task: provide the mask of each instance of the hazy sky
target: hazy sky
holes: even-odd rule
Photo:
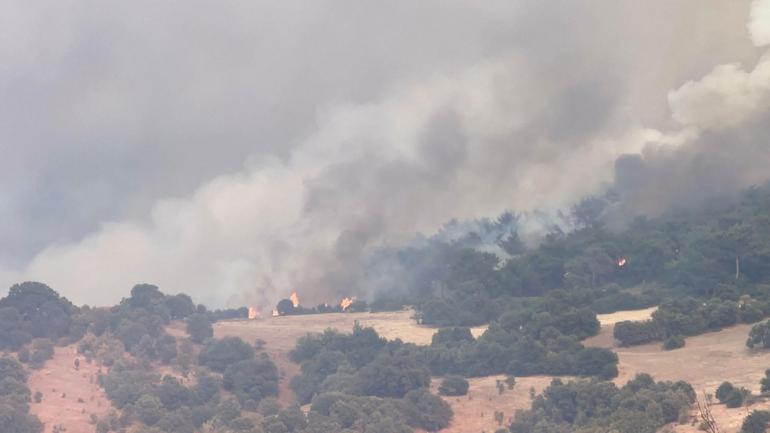
[[[153,282],[169,293],[184,291],[214,306],[273,302],[296,286],[306,293],[346,293],[361,255],[374,246],[404,242],[419,232],[430,233],[447,220],[495,215],[506,209],[525,211],[568,206],[584,196],[615,185],[624,198],[612,212],[620,220],[638,214],[655,215],[673,204],[690,203],[770,178],[770,147],[766,126],[770,120],[770,0],[470,1],[137,1],[129,2],[0,0],[0,288],[25,279],[43,280],[77,303],[107,304],[120,300],[136,282]]]

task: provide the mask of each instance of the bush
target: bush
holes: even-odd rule
[[[255,358],[255,352],[254,348],[237,337],[226,337],[222,339],[208,341],[202,350],[199,356],[199,362],[217,372],[224,372],[227,367],[238,362]]]
[[[47,360],[53,358],[54,352],[54,346],[52,341],[48,339],[42,338],[33,340],[30,351],[29,360],[30,365],[34,368],[41,368]]]
[[[408,424],[413,427],[420,428],[429,431],[437,431],[447,427],[453,416],[452,408],[442,399],[432,394],[425,389],[418,389],[408,392],[404,398],[405,410]]]
[[[750,392],[744,388],[733,388],[726,396],[723,402],[728,408],[735,408],[740,407],[745,403],[746,399],[750,394]]]
[[[186,320],[186,329],[192,341],[199,344],[204,342],[207,339],[213,337],[213,328],[211,322],[205,314],[193,314]]]
[[[462,343],[471,342],[475,340],[469,328],[465,327],[452,327],[450,328],[443,328],[438,330],[432,337],[431,346],[445,345],[446,346],[455,346]]]
[[[224,372],[223,381],[224,388],[232,392],[238,397],[242,404],[249,400],[257,402],[268,396],[274,396],[278,394],[278,371],[275,364],[265,356],[258,360],[246,360],[238,362],[227,367]]]
[[[651,320],[639,322],[629,321],[621,321],[614,325],[613,336],[619,342],[621,346],[630,346],[642,344],[654,341],[659,341],[663,336],[663,331],[657,323]]]
[[[766,348],[770,347],[770,321],[766,321],[766,322],[754,325],[750,331],[746,346],[750,348],[754,348],[755,346],[759,346],[762,348]]]
[[[766,369],[768,370],[765,370],[765,377],[760,381],[761,387],[761,392],[766,392],[770,391],[770,369]]]
[[[724,381],[716,390],[715,397],[722,403],[724,403],[728,395],[735,389],[733,385],[729,382]]]
[[[763,433],[765,432],[770,421],[770,412],[762,410],[754,410],[745,418],[742,424],[741,431],[743,433]]]
[[[279,402],[276,398],[272,397],[268,397],[263,399],[259,403],[258,408],[258,412],[263,416],[267,417],[268,416],[277,415],[281,411],[281,407]]]
[[[666,339],[663,344],[663,350],[674,350],[685,346],[685,338],[681,336],[673,336]]]
[[[445,377],[438,388],[439,394],[446,396],[459,396],[466,395],[468,391],[469,385],[468,381],[463,378],[459,376],[452,375]]]

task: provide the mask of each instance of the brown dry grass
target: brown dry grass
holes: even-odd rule
[[[329,328],[336,329],[343,332],[350,332],[356,322],[365,327],[373,327],[382,336],[389,339],[399,338],[406,342],[418,344],[429,344],[436,329],[418,325],[412,317],[414,312],[410,310],[405,311],[374,313],[335,313],[319,315],[306,315],[273,317],[250,321],[227,321],[219,322],[214,325],[214,333],[217,338],[225,336],[238,336],[250,344],[258,338],[266,341],[265,350],[278,366],[281,373],[279,400],[285,405],[294,402],[294,395],[288,387],[291,378],[299,373],[299,366],[289,361],[288,354],[294,347],[297,339],[309,333],[319,333]],[[481,335],[485,327],[472,328],[474,335]]]
[[[503,426],[509,425],[516,411],[530,409],[531,401],[528,390],[533,386],[538,394],[549,385],[553,378],[549,376],[538,376],[517,378],[513,391],[506,388],[500,395],[496,384],[498,380],[503,380],[506,376],[499,375],[468,379],[469,389],[467,396],[453,397],[443,397],[450,405],[454,413],[453,423],[446,429],[440,431],[444,433],[453,433],[482,432],[491,433],[502,427],[495,421],[494,415],[496,411],[501,411],[504,415]],[[432,382],[432,390],[437,393],[437,389],[441,379],[435,377]]]
[[[659,342],[626,348],[615,347],[612,335],[614,324],[622,320],[642,320],[646,318],[641,311],[635,312],[625,312],[620,315],[637,319],[622,318],[604,321],[600,334],[587,340],[585,345],[614,348],[619,357],[619,375],[615,382],[621,386],[638,373],[645,372],[650,374],[658,380],[684,380],[690,383],[701,397],[704,393],[713,394],[720,383],[727,380],[737,386],[745,387],[754,393],[759,393],[759,381],[764,375],[765,370],[770,367],[770,351],[750,350],[744,344],[752,325],[741,324],[720,331],[687,338],[685,347],[671,351],[663,351]],[[730,409],[720,404],[713,405],[712,411],[723,433],[735,433],[739,431],[743,419],[751,410],[758,409],[770,410],[770,402],[760,402],[747,407]],[[674,426],[676,432],[698,432],[697,425]]]
[[[83,433],[94,431],[94,426],[90,424],[90,415],[94,414],[99,417],[104,415],[110,410],[111,406],[97,380],[99,368],[95,363],[89,364],[80,356],[80,370],[75,370],[74,361],[78,356],[75,344],[64,347],[56,347],[53,359],[47,361],[41,370],[31,370],[28,385],[33,395],[37,390],[43,394],[43,398],[40,404],[32,402],[30,412],[38,417],[45,425],[45,433],[52,433],[54,426],[62,425],[68,432]]]
[[[745,340],[751,325],[740,325],[717,332],[688,338],[685,348],[672,351],[663,351],[658,343],[627,348],[614,347],[612,332],[615,323],[625,320],[647,320],[655,309],[649,309],[621,312],[597,316],[603,327],[598,335],[585,341],[586,345],[612,348],[618,353],[620,374],[615,382],[621,386],[639,372],[647,372],[659,380],[684,380],[690,382],[700,394],[704,391],[712,394],[721,381],[728,380],[739,386],[744,386],[756,393],[759,387],[759,380],[770,365],[770,352],[750,351],[745,347]],[[288,360],[288,353],[298,338],[309,332],[321,332],[328,328],[349,331],[356,320],[363,326],[371,326],[388,339],[400,338],[405,341],[420,344],[429,344],[436,329],[417,325],[411,317],[413,312],[402,311],[390,313],[348,313],[300,316],[289,316],[252,321],[230,321],[215,324],[215,336],[235,335],[251,342],[260,337],[267,342],[265,349],[276,362],[282,372],[280,399],[285,405],[293,401],[293,395],[288,389],[288,381],[299,371],[299,367]],[[534,387],[538,393],[548,385],[553,378],[545,376],[518,378],[514,390],[498,395],[496,381],[503,375],[469,379],[470,387],[468,396],[444,398],[452,407],[455,414],[454,423],[443,433],[493,432],[499,427],[494,419],[494,411],[503,411],[507,422],[517,409],[530,408],[529,388]],[[728,409],[722,405],[715,405],[713,411],[724,433],[737,433],[744,417],[754,408],[770,409],[770,402],[761,402],[748,408]],[[695,433],[698,425],[673,426],[677,433]],[[478,327],[473,330],[474,335],[480,335],[486,328]],[[440,378],[433,378],[434,391],[440,382]]]

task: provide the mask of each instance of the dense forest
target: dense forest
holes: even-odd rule
[[[588,198],[573,207],[567,218],[575,228],[567,232],[555,226],[535,247],[526,247],[515,232],[500,231],[499,226],[511,226],[512,214],[505,214],[495,221],[486,221],[490,232],[507,234],[498,236],[497,245],[509,254],[506,258],[474,248],[481,236],[473,232],[454,242],[434,240],[421,247],[380,252],[404,270],[396,285],[376,296],[371,306],[375,310],[415,304],[421,323],[438,326],[472,326],[494,321],[510,310],[519,308],[524,299],[536,299],[552,293],[557,297],[570,297],[572,304],[586,307],[598,313],[660,305],[660,311],[645,329],[624,329],[617,336],[625,345],[696,334],[740,322],[753,323],[770,313],[770,185],[745,190],[738,198],[715,201],[694,209],[673,210],[657,218],[637,218],[622,230],[611,230],[603,219],[606,210],[613,205],[612,195]]]
[[[184,294],[168,295],[152,284],[137,284],[119,304],[108,308],[78,307],[43,283],[29,282],[14,285],[0,302],[0,349],[7,354],[0,360],[0,423],[15,426],[14,433],[40,433],[43,425],[28,413],[33,396],[26,384],[29,371],[43,367],[59,346],[75,345],[84,362],[97,363],[105,368],[97,381],[116,410],[93,422],[95,432],[170,433],[219,432],[288,433],[436,431],[449,425],[454,414],[447,403],[429,390],[432,381],[441,379],[440,395],[463,395],[468,389],[467,377],[506,375],[512,387],[517,376],[545,375],[582,377],[576,381],[555,381],[539,396],[533,396],[532,410],[519,413],[509,430],[514,433],[592,431],[653,432],[661,425],[683,419],[695,396],[687,383],[656,382],[644,374],[620,388],[606,381],[617,376],[618,356],[609,349],[584,347],[582,341],[600,331],[596,314],[658,305],[651,321],[617,323],[614,336],[622,346],[661,341],[668,351],[684,346],[686,337],[740,323],[757,323],[770,314],[770,186],[746,190],[739,199],[635,221],[622,231],[610,230],[602,220],[603,210],[612,204],[611,198],[592,198],[579,203],[570,214],[576,228],[568,232],[555,229],[534,246],[525,246],[514,231],[497,239],[505,258],[473,247],[477,234],[451,242],[434,240],[421,247],[382,252],[403,267],[397,288],[382,292],[368,303],[359,301],[347,311],[376,311],[415,306],[417,322],[438,327],[430,345],[421,346],[381,337],[374,329],[356,326],[349,332],[333,330],[300,338],[289,357],[301,370],[289,383],[300,404],[309,404],[308,410],[277,404],[281,373],[260,344],[235,337],[213,338],[215,321],[247,317],[247,308],[210,311]],[[756,325],[746,341],[749,347],[770,347],[770,322]],[[283,301],[285,314],[340,312],[340,308],[292,309]],[[184,323],[185,337],[168,333],[171,322]],[[484,334],[475,339],[468,326],[489,324]],[[745,392],[738,388],[728,398],[745,400]],[[489,224],[510,224],[511,214]],[[163,365],[179,374],[159,374]],[[758,413],[746,422],[755,423],[765,415]]]

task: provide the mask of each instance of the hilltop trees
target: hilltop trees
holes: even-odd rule
[[[0,299],[0,349],[10,349],[15,350],[35,338],[44,338],[57,339],[69,334],[75,307],[65,298],[60,297],[54,290],[44,284],[35,282],[25,282],[11,287],[8,294],[5,298]]]
[[[751,323],[769,313],[767,290],[761,286],[770,283],[770,225],[766,222],[770,209],[770,185],[747,190],[740,199],[692,210],[668,213],[654,219],[638,218],[622,231],[608,231],[602,219],[611,198],[589,198],[573,209],[571,216],[576,229],[567,233],[555,226],[535,247],[512,249],[512,256],[501,259],[494,255],[474,248],[480,244],[476,240],[496,231],[495,222],[488,221],[480,228],[489,232],[471,233],[449,242],[440,237],[430,239],[421,246],[378,252],[378,259],[392,267],[396,263],[403,277],[399,282],[401,297],[417,307],[420,323],[438,326],[473,326],[493,320],[505,311],[510,298],[540,296],[566,288],[598,298],[584,300],[584,305],[605,312],[653,305],[668,295],[676,299],[689,294],[699,300],[716,298],[725,304],[708,306],[715,311],[702,311],[707,322],[686,324],[701,332],[742,322]],[[758,297],[757,303],[737,308],[737,299],[742,293]],[[651,295],[628,292],[627,288],[640,286],[657,287]],[[653,339],[658,340],[675,335],[694,335],[686,332],[671,332]],[[398,298],[391,290],[386,290],[388,300]],[[604,293],[610,286],[613,293]]]

